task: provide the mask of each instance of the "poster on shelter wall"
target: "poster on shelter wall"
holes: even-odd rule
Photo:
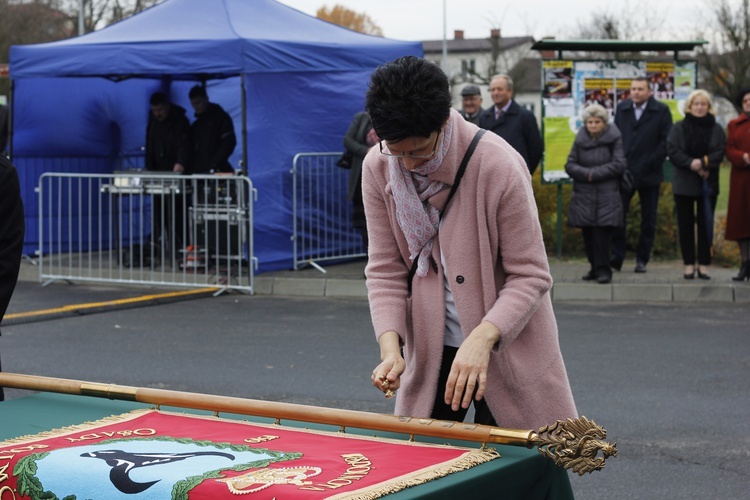
[[[682,111],[685,99],[696,87],[697,63],[693,61],[653,62],[634,60],[619,61],[615,60],[593,60],[570,61],[543,61],[542,121],[544,148],[544,156],[542,162],[542,178],[545,183],[565,182],[569,179],[564,170],[567,158],[578,130],[583,124],[580,117],[582,112],[587,106],[596,103],[610,110],[613,120],[618,104],[630,98],[631,81],[637,77],[646,77],[655,97],[669,107],[674,123],[684,118]],[[568,75],[570,84],[569,91],[561,83]]]
[[[595,78],[593,79],[588,79],[584,81],[584,108],[596,103],[609,111],[610,115],[614,116],[615,98],[615,80],[610,78]]]
[[[543,64],[544,81],[543,98],[570,98],[572,94],[573,61],[544,61]]]
[[[649,85],[654,97],[660,100],[669,100],[674,99],[674,71],[675,67],[674,63],[656,63],[650,62],[646,64],[646,75],[649,81]]]

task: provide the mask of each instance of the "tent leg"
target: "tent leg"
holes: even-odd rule
[[[244,176],[248,176],[248,165],[247,142],[247,107],[246,96],[245,73],[241,73],[241,102],[242,124],[242,162],[241,169]]]

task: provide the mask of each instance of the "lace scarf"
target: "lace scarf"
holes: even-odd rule
[[[389,168],[392,191],[396,206],[396,215],[399,226],[407,240],[411,261],[418,257],[416,276],[423,277],[427,275],[434,237],[437,233],[439,221],[439,209],[427,203],[428,198],[448,187],[448,185],[429,178],[429,174],[433,173],[440,167],[449,147],[451,140],[454,116],[452,112],[445,127],[439,147],[435,157],[428,162],[410,172],[406,169],[398,158],[389,156]]]

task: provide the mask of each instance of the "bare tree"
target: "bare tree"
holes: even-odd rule
[[[750,88],[750,0],[731,1],[725,0],[715,0],[706,3],[713,14],[713,18],[709,23],[708,28],[700,35],[710,42],[707,46],[703,46],[698,49],[698,61],[706,76],[704,82],[710,91],[719,96],[725,97],[733,103],[738,92],[745,88]]]
[[[359,32],[379,36],[383,36],[382,29],[365,13],[359,13],[349,9],[341,5],[337,4],[332,7],[322,7],[317,10],[316,17],[338,25]]]
[[[617,12],[610,11],[608,6],[601,10],[592,12],[590,17],[584,21],[579,21],[576,29],[570,35],[571,39],[590,40],[607,40],[638,41],[657,40],[663,37],[663,29],[666,18],[666,11],[660,11],[658,6],[646,0],[639,0],[634,2],[626,1]],[[635,54],[615,53],[597,53],[596,57],[605,57],[615,59],[619,57],[630,58]]]
[[[124,19],[142,11],[164,0],[83,0],[84,26],[84,31],[88,33],[105,26]],[[79,0],[57,0],[61,5],[61,9],[74,19],[78,19]]]
[[[49,42],[72,37],[77,35],[79,0],[0,0],[0,63],[7,63],[9,59],[9,50],[12,45],[31,44]],[[131,16],[164,0],[84,0],[84,25],[87,33]],[[0,94],[8,94],[9,81],[0,79]]]

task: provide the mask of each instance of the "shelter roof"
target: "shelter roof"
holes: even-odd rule
[[[634,41],[612,40],[567,40],[543,39],[536,42],[531,48],[535,50],[570,51],[615,52],[638,52],[661,51],[691,51],[696,47],[709,43],[705,40],[685,41]]]

